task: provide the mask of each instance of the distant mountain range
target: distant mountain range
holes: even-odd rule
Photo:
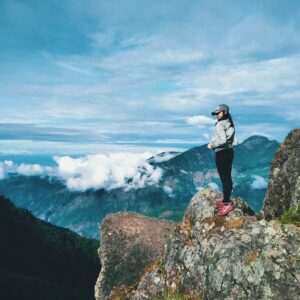
[[[95,279],[98,275],[100,270],[100,264],[97,253],[99,241],[91,240],[86,239],[68,229],[58,227],[36,218],[26,209],[20,208],[16,208],[10,200],[0,195],[0,299],[11,300],[15,299],[46,300],[60,299],[69,300],[94,299],[94,291]]]
[[[57,178],[32,176],[24,176],[12,174],[7,178],[0,181],[0,193],[11,199],[16,206],[27,208],[37,217],[57,225],[68,228],[86,237],[99,239],[99,224],[107,214],[122,211],[132,211],[155,217],[179,221],[182,216],[192,196],[199,190],[206,187],[222,190],[222,186],[215,166],[214,153],[204,144],[181,153],[177,152],[164,152],[148,159],[149,164],[163,169],[163,175],[158,184],[125,191],[122,187],[108,191],[103,189],[95,190],[90,189],[84,192],[69,191],[62,181]],[[262,136],[256,135],[248,138],[240,144],[234,147],[235,154],[232,173],[234,185],[232,196],[242,196],[255,211],[260,211],[266,190],[271,162],[280,143]]]

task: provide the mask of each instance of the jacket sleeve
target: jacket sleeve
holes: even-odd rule
[[[212,144],[212,148],[215,148],[221,145],[226,143],[226,134],[225,129],[222,123],[220,122],[218,122],[215,128],[214,135],[212,139],[210,141],[211,146]]]
[[[232,136],[235,132],[235,131],[234,127],[229,127],[226,131],[227,138],[228,140],[232,140]]]

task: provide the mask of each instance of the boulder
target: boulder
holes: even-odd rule
[[[101,245],[98,251],[102,268],[96,283],[95,290],[95,296],[97,300],[109,298],[110,293],[123,293],[123,286],[129,287],[134,285],[138,280],[147,265],[161,256],[167,239],[174,230],[177,223],[170,221],[161,220],[144,216],[140,214],[131,212],[119,212],[121,213],[110,214],[105,217],[100,226]],[[125,295],[120,299],[126,299]]]

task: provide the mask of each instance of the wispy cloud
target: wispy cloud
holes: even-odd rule
[[[69,71],[86,75],[92,75],[92,70],[82,66],[82,61],[80,57],[74,56],[69,57],[71,58],[66,57],[58,58],[45,51],[41,51],[40,54],[47,61],[51,64],[54,64],[64,69]],[[76,60],[80,59],[79,60],[79,61]]]
[[[23,140],[46,141],[53,141],[60,142],[58,141],[71,142],[78,142],[80,139],[84,142],[93,142],[100,141],[104,142],[108,140],[108,138],[106,135],[94,132],[90,133],[83,129],[70,128],[50,127],[45,127],[37,126],[33,124],[22,124],[4,123],[0,123],[0,140],[16,140],[18,139]]]
[[[213,119],[206,116],[202,116],[201,115],[197,116],[187,117],[186,122],[187,120],[187,124],[192,125],[197,125],[199,127],[203,127],[207,125],[210,125],[215,124],[216,120]]]
[[[26,146],[37,141],[107,143],[114,149],[113,143],[144,144],[144,149],[158,144],[170,147],[172,143],[188,147],[200,137],[199,143],[208,138],[213,127],[210,111],[219,103],[228,103],[236,126],[242,140],[255,131],[282,141],[290,129],[300,126],[299,119],[296,114],[300,95],[300,55],[300,3],[292,2],[287,5],[281,1],[222,2],[218,1],[175,1],[171,4],[165,0],[155,4],[151,1],[100,1],[88,0],[84,3],[71,1],[56,2],[52,5],[47,2],[16,2],[5,0],[0,3],[2,25],[0,33],[1,43],[0,52],[3,58],[0,74],[0,118],[3,123],[1,135],[3,139],[27,139]],[[26,124],[23,129],[10,127],[9,123]],[[5,126],[12,131],[4,132]]]

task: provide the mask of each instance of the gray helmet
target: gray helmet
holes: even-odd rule
[[[229,107],[225,104],[219,104],[213,112],[211,112],[211,115],[215,115],[222,111],[226,111],[229,112]]]

